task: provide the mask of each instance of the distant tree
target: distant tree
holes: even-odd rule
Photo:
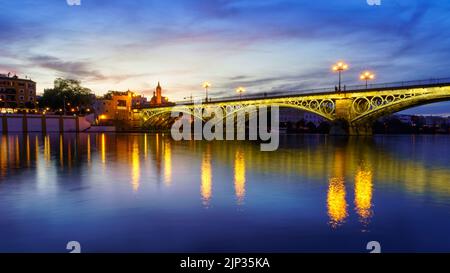
[[[382,122],[378,120],[374,122],[372,128],[374,134],[385,134],[386,132],[385,124]]]
[[[296,123],[297,130],[298,129],[299,129],[306,126],[306,122],[305,119],[302,119]]]
[[[330,130],[330,126],[331,127],[329,122],[324,121],[320,123],[316,130],[317,133],[324,134],[328,134]]]
[[[313,133],[317,132],[316,131],[316,125],[312,122],[308,122],[306,125],[307,129],[308,127],[308,132]]]
[[[43,94],[39,102],[40,107],[44,108],[48,107],[54,110],[59,109],[75,107],[85,108],[90,107],[93,101],[92,91],[89,89],[81,86],[81,82],[77,80],[57,78],[54,82],[54,87],[50,89],[45,89]],[[66,105],[63,104],[65,100]]]

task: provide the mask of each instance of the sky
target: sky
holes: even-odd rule
[[[210,97],[233,96],[237,86],[244,86],[247,93],[302,90],[336,86],[338,76],[332,73],[331,67],[336,61],[345,60],[351,68],[343,74],[343,85],[359,84],[358,75],[363,70],[373,70],[376,75],[375,83],[450,77],[450,1],[434,0],[382,0],[379,6],[368,5],[366,0],[164,0],[81,0],[81,6],[69,6],[66,0],[0,0],[0,74],[15,73],[21,77],[27,76],[37,82],[38,93],[53,86],[54,79],[58,77],[76,79],[99,95],[111,90],[132,90],[150,97],[159,80],[163,88],[163,95],[175,101],[190,96],[205,96],[201,86],[204,81],[211,82]],[[450,101],[407,110],[407,113],[450,114]]]

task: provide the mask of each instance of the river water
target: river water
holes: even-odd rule
[[[450,251],[450,136],[377,136],[366,138],[338,138],[320,135],[291,135],[281,136],[279,149],[274,152],[260,152],[258,143],[242,141],[174,141],[166,134],[75,134],[53,135],[29,134],[25,135],[4,135],[0,137],[0,252],[68,252],[65,245],[70,241],[79,241],[83,252],[353,252],[368,252],[365,245],[370,241],[379,241],[382,252],[433,252]]]

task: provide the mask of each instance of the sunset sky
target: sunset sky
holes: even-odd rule
[[[331,72],[331,65],[341,58],[350,64],[350,70],[344,74],[344,85],[358,84],[358,74],[367,68],[376,72],[376,82],[383,82],[450,77],[450,2],[437,0],[382,0],[382,6],[370,6],[363,0],[172,0],[168,1],[130,0],[81,0],[81,6],[68,6],[65,0],[0,0],[0,41],[0,74],[12,72],[22,77],[28,76],[38,83],[38,93],[53,85],[55,77],[76,78],[99,95],[111,90],[135,90],[149,96],[159,80],[164,89],[164,95],[176,100],[190,95],[203,96],[202,81],[212,82],[210,94],[214,97],[232,94],[237,86],[245,86],[248,92],[290,91],[335,86],[338,77]],[[438,103],[409,111],[432,114],[450,113],[450,103]]]

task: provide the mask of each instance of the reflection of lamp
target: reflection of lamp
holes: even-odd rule
[[[328,214],[330,218],[331,227],[335,228],[345,221],[345,219],[348,215],[347,211],[346,192],[344,182],[345,184],[344,177],[334,177],[329,179],[329,185],[327,197],[327,202]]]
[[[235,193],[239,204],[240,203],[242,202],[245,196],[245,185],[246,181],[245,164],[244,154],[240,151],[236,151],[235,157],[234,168],[234,173]]]
[[[364,163],[359,169],[356,174],[355,179],[355,201],[356,211],[363,221],[367,221],[372,214],[372,201],[373,181],[372,183],[373,177],[372,172],[369,166],[365,166]]]
[[[211,161],[209,149],[208,147],[207,150],[203,156],[203,158],[201,166],[201,195],[203,200],[203,204],[208,207],[212,194],[212,176]]]

